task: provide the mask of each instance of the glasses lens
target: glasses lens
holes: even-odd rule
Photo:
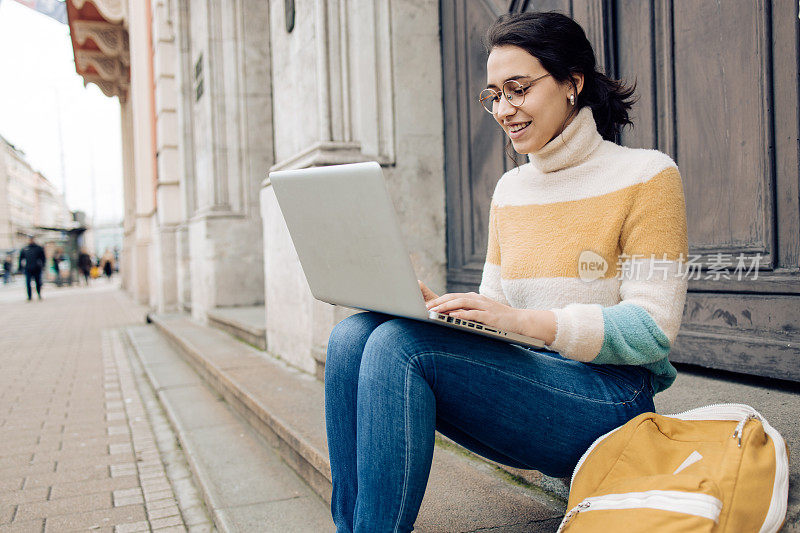
[[[486,110],[490,113],[494,113],[494,112],[499,101],[499,94],[493,90],[489,89],[485,89],[480,93],[479,98],[481,103]]]
[[[525,88],[521,83],[515,80],[508,80],[503,86],[503,93],[511,105],[518,107],[522,105],[525,95]]]

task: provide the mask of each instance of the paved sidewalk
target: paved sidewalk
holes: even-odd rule
[[[20,284],[0,288],[0,450],[0,531],[162,531],[185,531],[184,522],[160,457],[153,433],[116,327],[144,322],[145,309],[134,303],[112,283],[97,279],[93,287],[54,288],[46,285],[42,301],[25,302],[24,290]]]

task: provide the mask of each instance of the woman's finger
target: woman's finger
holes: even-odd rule
[[[426,302],[427,309],[430,309],[443,303],[459,297],[463,297],[463,293],[447,293],[431,300]]]
[[[478,309],[482,310],[485,309],[484,303],[480,300],[474,298],[461,296],[443,302],[430,308],[431,311],[441,312],[459,309]]]

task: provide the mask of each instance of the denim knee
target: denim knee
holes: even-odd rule
[[[398,378],[405,373],[409,365],[417,367],[421,374],[425,374],[426,361],[422,361],[425,352],[419,344],[413,330],[418,324],[412,320],[400,318],[384,322],[371,333],[364,347],[360,370],[361,380],[375,379],[376,381],[385,383],[393,375]]]
[[[326,355],[325,368],[325,378],[326,384],[331,379],[341,378],[348,379],[357,379],[358,372],[364,348],[368,338],[377,326],[388,318],[377,313],[369,312],[363,312],[349,316],[335,325],[329,337]]]

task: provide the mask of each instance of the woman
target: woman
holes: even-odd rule
[[[86,249],[87,248],[82,248],[78,257],[78,267],[84,279],[85,285],[88,286],[92,267],[93,266],[91,257]]]
[[[114,264],[114,257],[110,250],[106,249],[100,261],[101,263],[101,268],[108,281],[110,281],[112,276]]]
[[[567,17],[552,12],[501,16],[487,32],[487,87],[479,100],[494,117],[518,153],[527,154],[529,162],[502,175],[495,189],[490,210],[488,250],[479,292],[436,295],[419,282],[429,309],[541,339],[547,349],[535,350],[436,325],[369,312],[356,314],[338,323],[329,339],[325,375],[325,410],[333,484],[331,511],[338,531],[411,531],[428,481],[436,429],[479,455],[513,467],[538,470],[552,476],[568,476],[583,452],[599,436],[643,412],[654,411],[653,395],[671,385],[677,373],[666,358],[679,329],[687,285],[679,271],[688,250],[682,184],[675,162],[659,151],[623,148],[610,141],[629,120],[633,91],[597,72],[594,53],[581,27]]]

